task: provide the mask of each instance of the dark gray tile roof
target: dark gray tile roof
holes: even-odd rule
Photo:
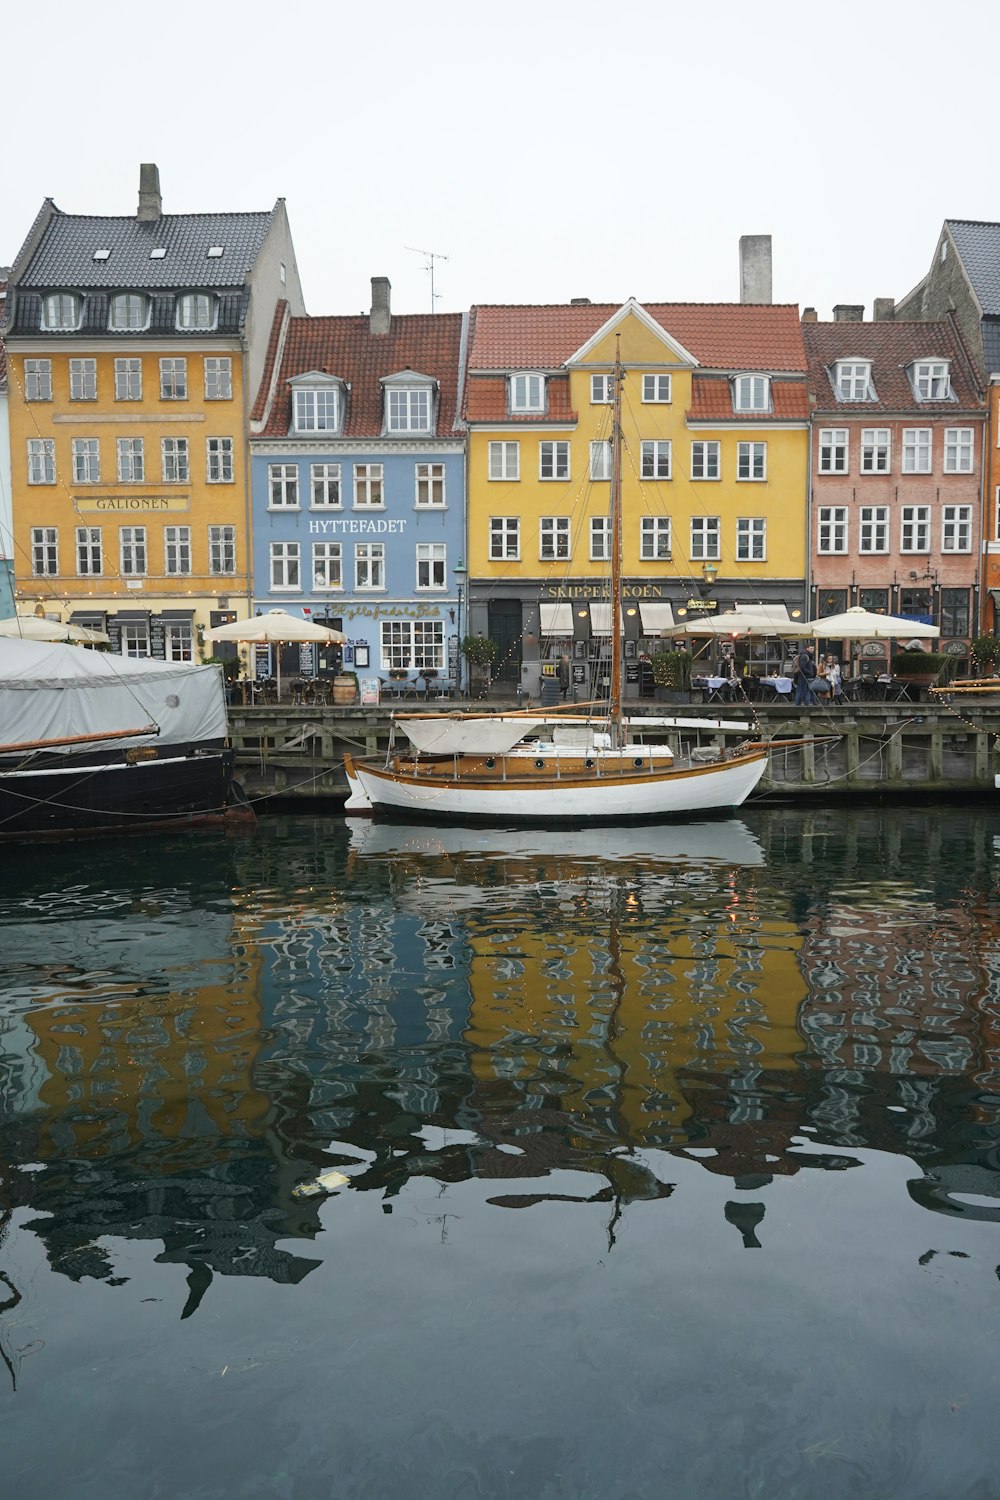
[[[110,293],[104,291],[84,292],[80,326],[74,330],[48,332],[47,337],[54,338],[104,335],[113,341],[134,340],[137,335],[133,330],[126,333],[109,330]],[[148,328],[143,332],[147,335],[167,335],[183,337],[204,337],[203,330],[182,330],[177,328],[177,305],[179,294],[172,291],[153,292]],[[33,335],[41,332],[43,295],[34,291],[20,291],[10,300],[9,323],[4,332],[10,335]],[[249,297],[249,288],[244,287],[237,290],[227,290],[217,293],[217,321],[213,331],[225,335],[239,335],[245,318]]]
[[[134,217],[69,216],[56,210],[19,282],[20,287],[43,289],[131,289],[240,287],[256,259],[272,221],[273,212],[165,215],[154,221],[141,221]],[[209,246],[223,246],[223,256],[208,257]],[[151,249],[165,248],[166,256],[150,260]],[[107,259],[93,260],[95,250],[110,250]]]
[[[985,316],[1000,315],[1000,223],[965,221],[949,219],[946,223],[954,241]]]
[[[992,319],[984,318],[981,325],[983,338],[985,367],[988,372],[1000,372],[1000,319]]]

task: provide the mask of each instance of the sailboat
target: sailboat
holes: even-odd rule
[[[611,620],[617,622],[607,709],[598,718],[548,709],[502,713],[396,714],[386,756],[344,756],[350,794],[345,806],[346,814],[423,816],[438,821],[501,821],[508,824],[618,822],[686,817],[736,808],[754,791],[767,765],[768,745],[753,741],[728,750],[715,746],[695,747],[685,755],[675,754],[669,743],[646,743],[649,731],[683,729],[685,720],[622,717],[622,459],[621,406],[622,368],[619,349],[616,353],[613,381],[611,496]],[[686,724],[707,729],[744,730],[746,725],[690,721]],[[397,749],[399,729],[407,742]]]

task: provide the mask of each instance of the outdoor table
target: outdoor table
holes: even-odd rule
[[[793,683],[791,678],[786,676],[765,676],[760,679],[762,684],[772,689],[776,698],[790,699],[793,689]]]
[[[732,701],[734,684],[730,678],[719,676],[705,676],[695,679],[695,685],[702,686],[707,690],[706,702],[719,701]]]

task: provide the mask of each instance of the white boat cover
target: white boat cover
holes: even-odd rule
[[[228,730],[222,674],[220,667],[129,658],[58,643],[0,638],[0,745],[11,745],[134,729],[155,723],[161,732],[124,741],[127,746],[154,743],[158,746],[225,739]],[[100,741],[79,746],[81,752],[100,748]]]
[[[544,718],[490,716],[462,718],[435,715],[424,717],[402,717],[397,720],[417,752],[425,754],[470,754],[493,755],[506,753],[526,735],[535,731],[545,722]]]

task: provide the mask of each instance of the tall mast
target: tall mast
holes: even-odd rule
[[[610,506],[611,538],[611,602],[610,637],[612,645],[612,660],[609,714],[615,744],[620,740],[622,696],[622,531],[621,483],[622,475],[621,390],[623,372],[620,357],[620,335],[616,335],[616,352],[613,379],[613,391]]]

